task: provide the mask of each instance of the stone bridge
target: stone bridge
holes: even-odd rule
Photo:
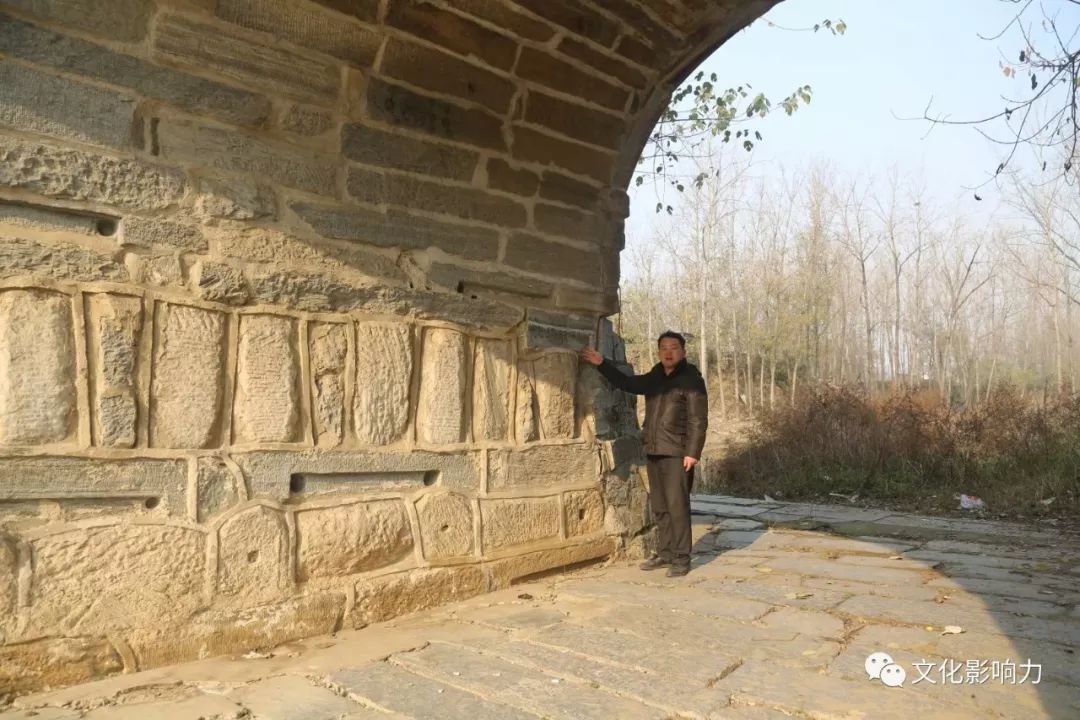
[[[674,86],[707,53],[774,3],[761,0],[1,0],[0,5],[0,696],[334,632],[497,589],[535,574],[640,548],[646,519],[633,408],[576,361],[574,351],[590,340],[618,358],[621,346],[603,317],[615,312],[628,183],[645,140]]]

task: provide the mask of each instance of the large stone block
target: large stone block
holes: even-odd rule
[[[314,428],[318,446],[323,447],[334,447],[340,444],[344,438],[345,418],[345,378],[350,326],[336,323],[312,323],[309,333],[309,347],[311,366]]]
[[[625,130],[625,124],[622,114],[609,113],[593,109],[578,103],[569,102],[535,90],[530,90],[523,119],[529,123],[542,126],[575,140],[619,151]],[[595,195],[595,190],[588,194]]]
[[[5,535],[0,534],[0,634],[6,636],[15,618],[17,597],[19,560],[15,543]]]
[[[0,125],[18,131],[52,136],[89,144],[117,148],[125,148],[131,145],[135,98],[83,83],[51,75],[15,63],[2,63],[0,67]]]
[[[332,158],[316,156],[309,151],[280,143],[271,144],[234,131],[176,120],[159,122],[157,129],[161,155],[167,159],[183,161],[227,171],[245,173],[271,180],[291,188],[329,196],[335,196],[337,168]]]
[[[532,13],[568,30],[570,34],[586,38],[604,47],[609,47],[622,32],[620,25],[615,19],[577,3],[555,2],[548,0],[517,0],[516,4]]]
[[[185,496],[188,470],[186,460],[147,459],[115,460],[62,457],[11,457],[0,462],[0,501],[7,503],[22,500],[38,501],[43,500],[65,503],[86,500],[114,501],[135,500],[150,508],[163,507],[169,514],[183,516],[186,510]]]
[[[616,548],[616,538],[604,537],[582,542],[534,551],[485,563],[493,590],[508,587],[513,583],[527,581],[531,576],[574,565],[604,558],[612,554]]]
[[[548,240],[538,236],[521,233],[515,233],[509,238],[503,262],[512,268],[549,277],[571,280],[599,287],[603,280],[600,253],[594,250],[585,250],[575,246]]]
[[[541,498],[485,499],[480,500],[483,546],[484,553],[488,553],[509,547],[559,537],[559,503],[557,497],[539,497]]]
[[[605,509],[602,497],[598,489],[597,490],[573,491],[564,493],[563,499],[565,518],[566,537],[570,537],[593,534],[604,529]]]
[[[455,104],[421,95],[405,88],[372,78],[368,81],[367,110],[371,118],[383,123],[407,128],[435,136],[490,150],[505,151],[506,145],[502,135],[502,118],[480,108],[464,108]]]
[[[620,112],[625,110],[630,93],[627,89],[583,71],[576,66],[542,50],[529,47],[524,47],[514,72],[520,77],[546,86],[576,97],[586,98],[593,103]]]
[[[77,406],[75,383],[75,356],[70,297],[59,293],[28,290],[7,290],[0,293],[0,445],[31,445],[61,442],[69,438],[74,429]]]
[[[271,108],[269,100],[253,93],[158,65],[69,36],[60,34],[0,13],[0,23],[5,29],[0,36],[0,52],[8,56],[134,90],[143,96],[171,104],[197,115],[206,115],[226,122],[248,126],[260,126],[269,116]],[[103,19],[117,20],[115,11],[100,14]]]
[[[184,305],[159,304],[156,317],[157,335],[154,358],[150,413],[150,440],[153,447],[190,448],[211,447],[221,442],[220,431],[224,372],[226,317],[222,313]]]
[[[506,271],[483,271],[440,262],[432,262],[427,273],[428,284],[440,287],[471,297],[495,293],[500,296],[515,295],[520,303],[526,298],[545,298],[551,295],[554,287],[551,283],[510,273]]]
[[[323,134],[336,124],[334,116],[328,111],[313,107],[300,104],[293,104],[280,120],[281,129],[307,137],[313,137]]]
[[[355,603],[344,623],[356,629],[372,623],[381,622],[408,613],[417,612],[455,601],[467,599],[487,591],[488,582],[482,569],[474,564],[452,567],[417,570],[357,582],[355,589]]]
[[[543,312],[530,308],[527,321],[522,328],[521,339],[523,349],[534,349],[559,348],[577,351],[594,343],[595,328],[594,318],[569,314]]]
[[[219,0],[216,5],[217,17],[242,27],[269,33],[280,39],[333,56],[365,68],[371,66],[382,40],[380,33],[338,15],[307,4],[299,5],[290,0]]]
[[[486,167],[489,188],[533,198],[539,188],[540,180],[539,176],[530,170],[514,167],[501,158],[495,157],[488,159]]]
[[[155,9],[152,0],[81,0],[77,2],[70,0],[8,0],[5,4],[31,14],[69,27],[113,40],[128,42],[137,42],[145,36],[149,19]]]
[[[137,437],[136,429],[139,409],[137,366],[143,318],[141,298],[104,294],[87,295],[86,308],[88,339],[87,345],[90,368],[90,387],[93,410],[91,429],[95,445],[110,447],[134,447]]]
[[[481,470],[476,453],[437,453],[416,450],[405,454],[389,452],[309,451],[267,451],[235,454],[235,459],[247,478],[252,496],[284,501],[301,496],[307,498],[329,495],[357,496],[367,494],[405,493],[411,494],[428,486],[474,493],[478,490]]]
[[[474,441],[493,440],[499,441],[507,439],[510,422],[511,407],[512,345],[506,341],[490,339],[478,339],[476,343],[474,367],[472,428]]]
[[[501,115],[507,112],[516,91],[515,85],[507,78],[443,52],[393,37],[388,42],[380,67],[380,73],[389,78],[440,94],[449,95],[484,106]],[[438,11],[452,18],[461,19],[445,11]],[[500,39],[512,43],[506,37],[497,35]],[[432,72],[430,68],[439,68],[439,72]]]
[[[413,548],[412,528],[403,502],[399,500],[380,500],[343,506],[297,511],[296,518],[298,555],[297,578],[301,582],[317,577],[338,577],[376,569],[403,560],[411,555]]]
[[[61,149],[38,143],[27,142],[11,137],[0,137],[0,185],[69,200],[99,202],[104,204],[141,209],[162,209],[175,204],[182,198],[186,187],[183,175],[177,170],[136,160],[115,158],[78,150]]]
[[[581,61],[607,75],[635,88],[645,88],[648,82],[643,72],[620,58],[617,54],[599,51],[575,38],[568,36],[559,41],[558,50],[564,54]],[[650,66],[655,61],[650,58]]]
[[[595,186],[550,170],[543,173],[540,194],[542,198],[577,206],[586,210],[594,210],[600,205],[601,191]],[[579,237],[584,228],[579,228],[576,234],[569,235],[569,237]],[[540,206],[549,210],[551,206]],[[538,228],[540,221],[538,217]]]
[[[573,141],[561,139],[522,125],[514,125],[512,152],[514,158],[528,162],[554,166],[592,179],[602,183],[609,183],[616,159],[607,152],[594,147]]]
[[[514,200],[471,187],[455,186],[421,180],[410,176],[375,172],[355,166],[348,171],[347,190],[351,196],[361,201],[373,204],[386,203],[406,208],[412,208],[459,218],[463,220],[483,222],[504,227],[521,228],[526,225],[527,215],[525,207]]]
[[[548,353],[538,357],[533,361],[534,369],[534,377],[541,437],[545,439],[567,439],[575,436],[575,388],[578,366],[578,355],[567,353]]]
[[[218,595],[249,608],[282,597],[291,583],[289,568],[289,531],[282,512],[268,507],[253,506],[227,519],[218,530],[217,571],[216,589]]]
[[[95,680],[123,671],[124,667],[121,656],[106,639],[85,637],[39,639],[23,642],[0,645],[0,686],[8,693],[23,694]],[[23,717],[40,716],[43,720],[49,718],[48,711],[32,711]]]
[[[206,565],[205,534],[189,528],[163,525],[114,525],[72,530],[30,540],[33,564],[28,634],[101,634],[155,625],[164,617],[181,622],[203,605]]]
[[[387,17],[387,24],[460,55],[475,57],[488,65],[510,72],[517,56],[517,43],[503,35],[441,8],[425,3],[410,3],[396,3],[390,7]],[[431,67],[445,68],[448,74],[453,74],[457,69],[456,65],[447,66],[440,64]],[[385,55],[380,69],[385,71],[387,61]]]
[[[129,644],[140,668],[149,668],[231,653],[240,654],[247,650],[270,648],[292,640],[333,633],[340,623],[345,602],[344,593],[324,593],[301,597],[248,609],[208,610],[181,624],[160,623],[128,636]]]
[[[400,211],[380,212],[358,208],[347,208],[306,203],[294,203],[289,207],[316,232],[323,237],[384,247],[423,250],[433,246],[449,254],[472,260],[496,260],[499,250],[499,237],[496,231],[486,228],[459,225],[411,215]]]
[[[431,560],[471,555],[474,547],[473,511],[471,501],[463,495],[451,493],[425,495],[415,504],[419,520],[423,552],[426,559]]]
[[[552,487],[562,485],[577,485],[599,482],[601,470],[599,455],[595,446],[591,444],[538,445],[522,450],[495,450],[489,452],[488,490],[497,491],[536,487]]]
[[[225,461],[218,457],[200,457],[197,462],[196,519],[198,523],[206,523],[240,502],[246,494],[243,490],[243,478],[237,476]]]
[[[434,143],[380,130],[361,124],[354,123],[345,126],[342,131],[342,154],[349,159],[366,164],[397,170],[406,170],[427,175],[471,182],[479,157],[476,152],[444,144]]]
[[[374,24],[378,22],[380,0],[312,0],[317,4],[326,7],[368,23]]]
[[[172,14],[158,18],[153,53],[156,59],[227,78],[242,87],[253,87],[276,94],[286,94],[297,98],[330,104],[337,97],[340,86],[340,71],[336,64],[280,46],[273,46],[252,40],[242,33],[226,31],[221,25]]]
[[[191,283],[192,289],[199,298],[208,301],[232,305],[242,305],[246,303],[249,297],[249,292],[242,272],[230,265],[206,260],[199,260],[191,269]]]
[[[209,217],[236,220],[251,220],[275,215],[275,200],[273,192],[270,188],[248,178],[231,178],[227,180],[218,178],[200,178],[199,183],[200,194],[195,206]]]
[[[208,249],[207,242],[197,225],[185,222],[158,218],[149,218],[133,215],[125,218],[120,227],[120,245],[148,248],[161,245],[198,253],[205,253]]]
[[[489,24],[504,29],[523,39],[544,43],[552,38],[556,31],[548,24],[536,19],[532,16],[518,11],[514,5],[505,4],[496,0],[456,0],[454,9],[485,21]]]
[[[539,439],[538,412],[533,373],[533,363],[528,360],[518,361],[517,376],[516,406],[515,411],[516,417],[515,430],[517,442],[521,444],[532,442]]]
[[[453,444],[464,441],[466,373],[467,365],[466,354],[467,342],[465,336],[457,331],[432,327],[425,332],[420,389],[417,410],[417,437],[419,441],[432,444]]]
[[[356,381],[353,408],[354,423],[358,440],[365,445],[387,445],[400,439],[408,425],[410,412],[410,392],[413,368],[413,352],[412,329],[407,325],[379,325],[362,323],[357,326],[356,359]]]
[[[236,382],[236,393],[233,422],[233,434],[235,442],[294,442],[298,440],[300,427],[300,371],[296,323],[290,318],[267,315],[243,315],[240,321]]]

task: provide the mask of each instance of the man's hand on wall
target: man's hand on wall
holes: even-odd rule
[[[593,365],[598,366],[603,362],[603,356],[596,350],[590,347],[586,347],[581,350],[580,355],[581,359],[586,362]]]
[[[699,460],[695,458],[689,456],[685,456],[683,464],[684,466],[684,470],[688,472],[694,467],[698,464]]]

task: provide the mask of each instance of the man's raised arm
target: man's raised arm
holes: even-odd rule
[[[625,392],[641,395],[646,394],[649,389],[648,375],[637,375],[629,376],[620,371],[614,364],[604,358],[599,352],[592,348],[586,347],[581,351],[580,356],[582,360],[597,367],[601,374],[615,387]]]

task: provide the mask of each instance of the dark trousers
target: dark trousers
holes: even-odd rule
[[[683,457],[647,455],[647,469],[649,480],[649,498],[652,514],[658,529],[658,557],[677,565],[689,565],[692,541],[690,503],[690,494],[693,483],[693,468],[688,472],[683,469]]]

